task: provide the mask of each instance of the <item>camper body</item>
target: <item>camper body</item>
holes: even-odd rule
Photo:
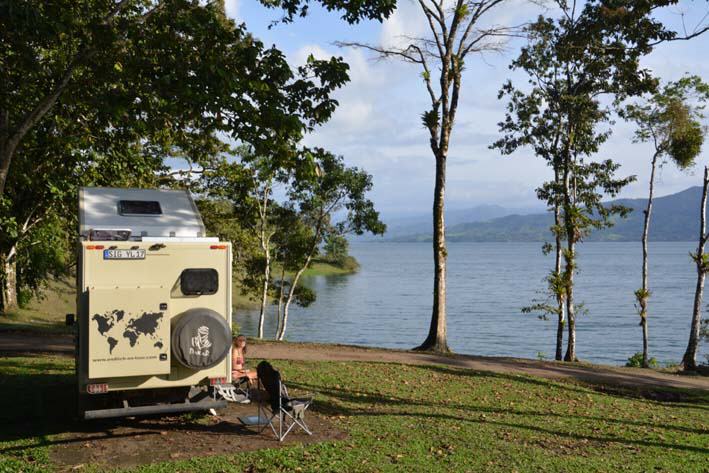
[[[153,413],[189,411],[223,407],[223,401],[217,401],[211,396],[210,385],[230,383],[231,313],[231,278],[232,260],[230,243],[205,237],[205,230],[195,204],[186,191],[100,188],[82,188],[79,197],[80,236],[77,271],[76,367],[77,374],[80,416],[94,418]]]

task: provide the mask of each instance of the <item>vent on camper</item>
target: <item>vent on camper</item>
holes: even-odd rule
[[[118,205],[119,209],[119,214],[125,216],[159,215],[162,215],[162,211],[159,201],[120,200]]]

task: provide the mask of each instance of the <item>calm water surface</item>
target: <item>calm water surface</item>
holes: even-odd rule
[[[330,342],[407,349],[419,344],[427,334],[431,310],[433,262],[430,243],[352,243],[351,252],[361,264],[361,270],[353,275],[311,277],[304,282],[317,291],[317,301],[308,308],[293,307],[289,319],[287,338],[292,341]],[[539,243],[451,243],[449,247],[448,292],[448,329],[451,348],[458,353],[535,358],[540,352],[553,359],[556,322],[539,320],[535,315],[523,314],[519,310],[535,298],[543,297],[544,278],[553,264],[553,257],[542,255]],[[640,285],[641,248],[638,243],[584,243],[580,248],[576,300],[585,303],[586,312],[577,318],[577,350],[581,360],[622,365],[631,354],[641,350],[641,334],[633,293]],[[689,242],[656,242],[650,246],[650,354],[662,362],[679,362],[686,348],[696,275],[689,253],[696,244]],[[237,311],[236,317],[244,332],[253,336],[256,332],[258,311]],[[274,334],[275,315],[266,322],[266,334]],[[700,362],[708,351],[705,343]]]

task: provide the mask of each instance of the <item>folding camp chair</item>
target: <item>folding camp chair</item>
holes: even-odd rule
[[[230,402],[235,402],[245,404],[250,402],[249,385],[249,379],[246,375],[239,378],[233,379],[231,384],[219,384],[214,386],[214,395],[215,399],[218,396]]]
[[[305,421],[305,412],[310,406],[313,400],[313,395],[297,398],[289,396],[286,386],[282,383],[280,374],[269,362],[263,361],[257,367],[257,372],[259,385],[268,395],[269,400],[267,404],[263,402],[263,397],[259,395],[259,419],[265,419],[260,433],[269,425],[279,441],[283,441],[288,434],[296,425],[303,429],[309,435],[313,435]],[[274,418],[278,418],[278,430],[274,425]]]

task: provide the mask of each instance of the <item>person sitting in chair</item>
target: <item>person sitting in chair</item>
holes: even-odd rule
[[[239,335],[233,338],[232,357],[232,380],[235,381],[242,378],[247,378],[250,385],[255,385],[257,377],[257,371],[246,369],[245,364],[245,355],[247,351],[246,342],[246,337],[243,335]]]

